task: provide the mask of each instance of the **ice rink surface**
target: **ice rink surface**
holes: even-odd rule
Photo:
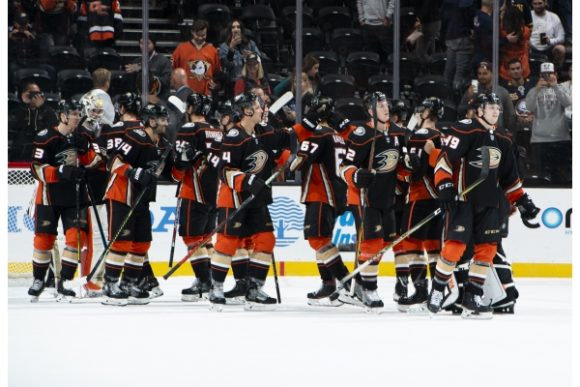
[[[386,305],[381,314],[372,314],[348,305],[335,308],[310,307],[306,303],[306,293],[318,287],[318,278],[285,277],[280,279],[282,302],[274,312],[245,312],[241,306],[226,307],[221,313],[209,312],[208,302],[186,303],[180,302],[180,290],[190,285],[191,278],[177,277],[161,283],[165,295],[144,306],[111,307],[102,305],[96,300],[81,300],[75,304],[56,303],[49,295],[44,295],[37,304],[30,303],[24,287],[8,287],[8,354],[9,386],[29,387],[182,386],[290,386],[295,387],[318,386],[385,386],[548,387],[571,387],[572,351],[572,281],[551,279],[517,279],[520,295],[515,315],[497,315],[489,321],[464,320],[446,313],[431,318],[427,315],[399,313],[392,299],[394,277],[379,278],[379,291]],[[266,290],[275,297],[273,279],[269,277]],[[225,288],[229,288],[234,281],[228,277]]]

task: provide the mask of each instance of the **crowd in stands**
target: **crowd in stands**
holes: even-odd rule
[[[141,58],[119,56],[118,41],[124,37],[123,5],[141,5],[141,0],[8,0],[9,27],[9,161],[30,161],[31,141],[36,132],[55,122],[51,107],[61,99],[78,98],[91,89],[99,88],[113,99],[125,91],[140,91],[142,75]],[[254,90],[269,104],[286,92],[295,90],[294,57],[294,1],[243,0],[205,1],[159,0],[154,3],[165,9],[168,17],[185,30],[182,41],[176,39],[171,50],[161,52],[153,35],[148,42],[149,66],[149,102],[172,107],[170,138],[184,120],[177,101],[185,102],[191,92],[212,96],[217,118],[226,101],[245,91]],[[520,147],[521,164],[529,181],[550,184],[571,184],[571,43],[572,21],[571,0],[500,0],[499,87],[497,91],[502,103],[501,125],[506,127]],[[493,75],[492,56],[493,15],[494,0],[401,0],[401,47],[400,100],[409,112],[424,97],[435,96],[446,100],[444,124],[470,116],[470,103],[478,93],[491,91]],[[320,93],[334,98],[337,105],[353,121],[365,121],[362,99],[367,91],[381,90],[392,96],[394,0],[305,0],[304,4],[303,63],[301,104]],[[296,117],[295,108],[298,101],[295,97],[276,115],[275,124],[289,126]],[[226,19],[208,17],[212,4],[227,10]],[[139,48],[144,52],[144,42],[140,39]]]

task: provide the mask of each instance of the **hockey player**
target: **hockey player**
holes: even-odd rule
[[[406,141],[405,168],[404,176],[409,185],[401,223],[401,233],[406,232],[439,207],[439,203],[433,181],[434,168],[439,152],[441,134],[436,128],[437,121],[443,117],[444,107],[441,99],[434,97],[424,99],[417,110],[417,127],[413,128]],[[426,303],[428,297],[427,264],[434,269],[441,247],[442,222],[440,217],[432,220],[399,244],[396,257],[396,264],[407,266],[415,289],[414,295],[398,298],[398,311],[406,312],[414,305],[421,305]]]
[[[206,120],[211,108],[211,100],[203,94],[192,93],[187,99],[187,106],[188,122],[179,129],[176,138],[176,157],[172,172],[173,180],[180,182],[178,193],[179,203],[179,233],[189,250],[195,249],[189,260],[196,278],[190,288],[182,289],[182,301],[198,301],[209,292],[211,285],[209,264],[210,260],[206,246],[197,248],[198,244],[212,232],[216,226],[216,201],[218,185],[219,144],[222,137],[221,130],[213,128]],[[204,160],[199,160],[202,155]]]
[[[280,151],[289,148],[289,137],[283,133],[274,131],[271,127],[259,125],[263,118],[264,109],[262,101],[253,93],[244,93],[234,101],[234,111],[236,126],[228,131],[224,136],[222,142],[220,173],[221,183],[218,196],[218,222],[224,221],[248,198],[253,197],[252,201],[230,221],[229,220],[217,236],[214,253],[211,258],[211,270],[212,286],[209,297],[210,302],[214,304],[226,304],[223,286],[232,258],[244,238],[251,237],[254,244],[248,269],[248,289],[245,300],[250,304],[274,305],[277,301],[264,292],[263,288],[271,262],[275,240],[273,225],[267,205],[272,202],[271,188],[266,187],[265,180],[271,176],[275,165],[275,160],[283,166],[289,153]]]
[[[149,292],[139,287],[138,281],[140,273],[151,242],[151,219],[149,209],[149,202],[154,201],[156,194],[156,181],[160,170],[167,166],[164,160],[160,160],[160,155],[165,152],[168,145],[162,133],[158,132],[157,120],[155,119],[156,107],[150,104],[141,110],[148,123],[144,126],[140,126],[135,114],[121,106],[120,110],[123,114],[122,119],[128,119],[118,128],[125,127],[125,133],[121,141],[110,156],[109,167],[111,175],[106,192],[109,229],[109,240],[118,234],[118,238],[112,243],[111,248],[105,259],[104,305],[145,304],[149,302]],[[122,102],[135,106],[137,100],[132,99],[133,95],[127,95],[128,102]],[[136,199],[144,191],[144,196],[140,202],[136,203]],[[119,284],[119,278],[124,271],[123,280]]]
[[[474,259],[470,267],[462,301],[463,317],[491,318],[491,307],[482,304],[483,285],[490,265],[495,255],[500,237],[498,207],[502,188],[511,203],[515,203],[525,219],[533,219],[539,210],[523,190],[519,179],[509,138],[495,131],[495,127],[500,113],[500,104],[499,99],[494,93],[478,95],[476,104],[478,113],[474,120],[463,120],[449,129],[443,140],[443,145],[435,169],[435,183],[442,206],[446,209],[445,240],[436,268],[428,301],[428,308],[433,313],[438,313],[445,298],[444,290],[456,264],[462,255],[471,236],[474,242]],[[489,173],[486,179],[464,197],[461,192],[479,177],[482,166],[481,151],[484,146],[488,147],[490,155]]]
[[[338,306],[342,304],[339,300],[332,301],[328,298],[336,289],[336,279],[342,280],[348,273],[338,249],[332,242],[332,235],[336,218],[346,210],[346,184],[340,177],[338,169],[346,153],[345,139],[348,135],[348,120],[334,111],[334,101],[328,97],[314,98],[301,126],[297,124],[294,129],[299,141],[297,156],[290,166],[290,171],[300,170],[303,176],[301,202],[305,203],[306,209],[304,220],[304,235],[315,252],[317,265],[322,281],[322,286],[318,290],[307,293],[308,305],[329,305]],[[335,131],[328,122],[333,120],[341,133]]]
[[[341,171],[341,175],[348,185],[348,203],[361,236],[360,251],[357,262],[360,264],[371,258],[394,240],[397,233],[394,213],[396,176],[403,144],[405,131],[399,127],[389,122],[389,106],[386,96],[380,92],[374,92],[365,98],[365,103],[370,120],[367,124],[357,127],[349,136],[348,148]],[[378,258],[357,276],[354,296],[367,307],[372,308],[384,307],[384,305],[377,292]],[[342,292],[342,299],[346,301],[345,292]],[[377,124],[374,129],[373,120]]]
[[[81,106],[61,100],[58,110],[58,126],[39,131],[34,141],[33,158],[31,172],[35,179],[39,181],[35,204],[35,228],[33,262],[33,271],[34,281],[27,293],[37,299],[45,287],[45,276],[51,262],[51,253],[57,234],[58,221],[62,220],[66,246],[61,256],[62,266],[57,287],[58,294],[62,297],[73,297],[77,294],[72,290],[65,287],[64,283],[73,279],[80,256],[80,247],[87,245],[88,224],[87,219],[87,199],[86,186],[80,183],[84,176],[84,166],[92,167],[98,163],[100,159],[88,142],[79,135],[76,131],[81,119]]]

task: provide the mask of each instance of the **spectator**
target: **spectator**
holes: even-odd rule
[[[162,99],[166,99],[169,95],[170,89],[170,82],[172,70],[171,60],[156,51],[156,42],[151,38],[149,38],[148,48],[149,60],[148,69],[159,81],[161,85],[161,89],[159,94]],[[130,64],[125,65],[125,71],[128,73],[135,74],[141,70],[141,58],[138,57]],[[140,38],[139,43],[140,50],[143,54],[143,40]]]
[[[89,96],[93,96],[97,99],[101,100],[103,104],[102,107],[104,112],[101,118],[101,124],[113,125],[115,121],[115,109],[110,96],[108,93],[111,82],[111,72],[107,69],[103,68],[95,69],[92,74],[93,89],[81,97],[81,101]]]
[[[570,66],[568,70],[569,80],[564,82],[560,84],[565,94],[569,96],[570,100],[572,100],[572,66]],[[570,105],[566,107],[565,112],[566,120],[567,118],[568,128],[571,129],[572,127],[572,104],[570,104]]]
[[[123,19],[120,4],[118,0],[81,0],[79,15],[77,20],[79,28],[79,33],[83,34],[83,38],[86,36],[93,47],[113,47],[116,39],[121,37],[123,30]]]
[[[186,121],[186,105],[187,97],[194,92],[188,87],[187,79],[187,75],[184,69],[181,68],[177,68],[173,70],[171,77],[171,91],[168,100],[167,107],[169,118],[169,125],[166,130],[166,135],[168,140],[173,143],[175,140],[177,132]]]
[[[530,41],[532,48],[532,52],[539,53],[547,55],[553,59],[557,67],[561,67],[565,61],[566,50],[563,44],[565,40],[565,32],[559,17],[554,13],[547,11],[547,5],[546,0],[532,0],[532,4],[533,10],[532,14],[533,22],[533,28]]]
[[[505,81],[501,80],[501,85],[506,88],[506,89],[515,108],[521,100],[525,98],[529,90],[534,86],[530,79],[523,76],[522,65],[521,61],[517,58],[512,58],[506,65],[509,76],[509,80]]]
[[[234,95],[236,96],[243,93],[256,86],[262,87],[266,95],[271,96],[271,90],[260,59],[256,53],[250,53],[245,59],[245,63],[242,69],[241,76],[236,82],[234,88]]]
[[[491,61],[493,57],[493,41],[491,38],[493,35],[493,17],[492,19],[494,0],[482,0],[480,10],[476,12],[474,20],[473,40],[474,42],[474,55],[472,61],[474,68],[480,63],[484,61]]]
[[[181,101],[186,102],[189,95],[194,92],[189,88],[187,80],[187,75],[186,71],[182,68],[177,68],[173,70],[171,77],[171,88],[172,90],[170,94],[178,97]]]
[[[384,63],[388,60],[388,55],[392,52],[392,19],[394,11],[394,0],[357,0],[358,19],[362,30],[365,50],[372,51],[380,53],[381,59]]]
[[[531,143],[533,156],[538,172],[543,173],[554,183],[566,183],[570,181],[572,147],[571,138],[565,115],[565,109],[571,105],[571,98],[566,92],[565,86],[557,83],[557,77],[553,63],[546,62],[541,65],[541,74],[536,86],[530,90],[526,98],[527,109],[535,116],[532,126]]]
[[[436,51],[436,41],[439,40],[441,29],[441,22],[440,11],[443,0],[421,0],[415,7],[416,22],[415,23],[415,30],[420,31],[420,35],[416,42],[414,53],[417,59],[425,64],[429,63],[431,58],[430,55]]]
[[[57,119],[56,114],[50,107],[45,104],[45,97],[39,86],[35,83],[29,83],[24,86],[21,95],[22,103],[16,113],[16,126],[10,135],[11,147],[9,157],[9,161],[30,161],[32,158],[32,142],[38,132],[42,130],[57,124]]]
[[[20,65],[27,65],[35,62],[37,55],[37,50],[36,35],[29,22],[28,15],[25,13],[18,13],[14,19],[13,25],[9,28],[8,41],[8,49],[9,65],[13,70]]]
[[[477,68],[477,79],[478,83],[477,90],[475,90],[474,85],[470,85],[467,89],[460,102],[458,108],[458,116],[465,116],[472,102],[476,96],[483,93],[486,94],[492,93],[492,65],[488,62],[481,62]],[[508,131],[513,131],[515,123],[515,114],[512,102],[508,92],[504,87],[498,85],[498,88],[496,94],[500,98],[502,110],[497,125],[504,128]]]
[[[307,54],[303,60],[302,67],[302,71],[306,73],[309,79],[310,86],[314,95],[318,93],[319,86],[320,82],[320,78],[319,69],[320,65],[319,60],[315,57],[311,55]],[[290,74],[292,75],[281,81],[274,89],[273,94],[276,96],[280,96],[286,92],[291,90],[293,84],[291,79],[294,79],[294,74]]]
[[[471,64],[474,48],[472,39],[473,23],[475,12],[472,0],[445,0],[442,7],[442,14],[446,19],[447,31],[446,29],[445,39],[447,59],[445,66],[444,75],[449,85],[455,90],[460,90],[468,83],[471,73]]]
[[[219,54],[222,67],[233,85],[237,79],[241,77],[241,74],[244,63],[244,57],[248,56],[250,53],[254,53],[261,57],[262,54],[254,41],[250,39],[246,36],[242,22],[237,19],[233,19],[230,25],[225,42],[219,46]]]
[[[212,44],[206,42],[208,22],[204,20],[198,19],[193,22],[192,29],[192,40],[180,43],[174,51],[172,56],[173,68],[183,68],[186,72],[188,76],[188,83],[193,92],[210,96],[216,85],[213,79],[217,72],[221,72],[221,66],[217,50]]]
[[[48,57],[48,48],[54,46],[64,46],[68,45],[68,38],[71,31],[71,21],[72,15],[76,14],[77,10],[77,4],[76,0],[63,0],[59,1],[51,0],[39,0],[37,3],[37,11],[35,21],[35,28],[39,38],[41,51],[40,55],[43,59]]]
[[[531,33],[531,29],[524,24],[523,14],[514,6],[510,2],[506,2],[500,11],[500,77],[504,80],[510,80],[510,75],[506,66],[512,59],[516,58],[520,60],[522,71],[522,75],[525,79],[530,76],[529,57],[529,41]]]

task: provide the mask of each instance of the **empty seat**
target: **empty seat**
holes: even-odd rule
[[[340,7],[333,6],[329,7],[324,7],[319,10],[317,19],[318,23],[322,30],[327,32],[338,28],[342,28],[351,27],[353,19],[349,9],[345,7]]]
[[[342,98],[338,99],[335,103],[335,109],[346,115],[351,121],[362,121],[366,120],[366,110],[363,101],[359,98],[354,97],[350,98]]]
[[[328,96],[336,99],[344,97],[350,97],[354,96],[356,89],[354,83],[354,79],[352,76],[348,75],[328,74],[321,78],[320,87],[322,95]]]
[[[540,73],[540,68],[542,63],[547,62],[548,62],[548,57],[545,55],[535,53],[531,53],[529,56],[530,74],[533,75],[538,76]]]
[[[261,28],[271,26],[275,26],[276,17],[271,7],[267,5],[259,4],[249,5],[243,7],[242,13],[240,17],[246,26],[252,29],[258,30]]]
[[[431,59],[428,65],[429,72],[432,74],[437,75],[444,75],[444,71],[447,60],[446,54],[444,53],[436,53],[431,56]]]
[[[56,46],[49,49],[50,61],[53,66],[60,71],[66,69],[84,69],[85,65],[83,60],[80,56],[75,48],[71,46]]]
[[[313,51],[319,51],[324,50],[324,46],[325,40],[323,32],[318,28],[303,28],[302,42],[303,54]],[[295,41],[295,32],[294,30],[292,38],[293,46]]]
[[[338,53],[341,57],[345,58],[349,53],[355,51],[360,50],[363,42],[362,35],[360,30],[351,28],[338,28],[332,31],[330,41],[332,47],[334,51]]]
[[[414,80],[419,72],[421,65],[414,55],[409,53],[402,52],[400,58],[400,73],[399,75],[401,84],[404,85],[404,84],[413,85]],[[390,67],[392,70],[393,60],[393,56],[392,54],[388,58]]]
[[[59,72],[57,76],[58,80],[58,85],[63,99],[67,99],[76,94],[87,92],[92,89],[92,81],[90,73],[85,70],[67,69]]]
[[[111,84],[108,92],[110,96],[111,95],[123,94],[123,93],[134,90],[131,84],[131,79],[135,79],[123,70],[112,70],[111,73]]]
[[[380,57],[378,53],[367,51],[359,51],[357,52],[351,52],[346,59],[346,65],[347,73],[355,78],[356,86],[360,89],[364,89],[368,88],[368,78],[374,74],[379,73],[380,67]]]
[[[379,91],[383,93],[388,97],[392,99],[393,93],[393,84],[392,77],[384,74],[378,74],[371,76],[368,80],[368,88],[370,92]]]
[[[423,98],[432,97],[437,97],[443,100],[450,95],[450,89],[444,76],[440,75],[426,75],[414,79],[414,91]]]
[[[58,109],[58,105],[61,99],[58,93],[45,93],[45,104],[55,110]]]
[[[22,90],[24,86],[28,83],[32,82],[37,83],[41,90],[45,92],[50,91],[55,89],[55,83],[53,78],[51,78],[48,71],[44,69],[36,68],[22,68],[14,71],[13,82],[14,86],[18,88],[18,90]]]
[[[280,75],[272,73],[270,73],[268,74],[267,75],[268,82],[269,84],[272,91],[281,81],[285,79],[285,77],[283,77]]]
[[[231,10],[227,5],[221,4],[203,4],[198,7],[197,17],[208,21],[209,27],[207,33],[207,41],[213,44],[217,47],[222,40],[221,31],[229,29],[231,18]]]
[[[90,57],[88,61],[88,71],[92,73],[92,72],[98,68],[104,68],[110,70],[120,70],[122,66],[122,58],[114,49],[110,48],[102,48],[95,51]]]
[[[338,6],[342,5],[342,1],[332,0],[307,0],[306,2],[310,8],[314,10],[315,15],[318,15],[319,11],[323,8],[325,7]]]
[[[282,16],[284,23],[285,28],[292,30],[295,28],[296,14],[296,6],[287,6],[282,9]],[[312,9],[307,7],[303,7],[302,16],[302,21],[303,27],[310,27],[315,25],[314,16],[313,18]]]
[[[327,74],[338,74],[339,70],[339,62],[338,57],[335,52],[331,51],[314,51],[307,53],[310,55],[318,59],[319,63],[319,71],[321,77]]]

